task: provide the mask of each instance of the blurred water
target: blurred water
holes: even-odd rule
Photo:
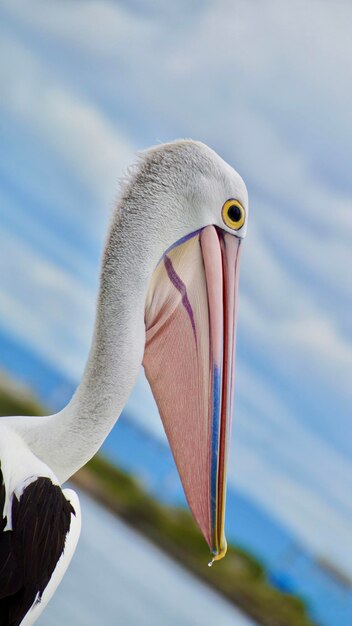
[[[159,550],[85,495],[80,493],[83,522],[82,533],[77,550],[68,572],[53,599],[37,623],[40,626],[142,626],[212,626],[217,623],[223,626],[254,626],[254,624],[218,595],[197,580]]]

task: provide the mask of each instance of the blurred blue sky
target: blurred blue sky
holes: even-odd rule
[[[352,185],[350,173],[350,151],[352,140],[352,5],[346,1],[308,0],[294,2],[242,0],[183,0],[179,2],[81,0],[21,2],[13,0],[0,3],[0,328],[15,337],[74,380],[79,380],[88,351],[93,324],[99,257],[120,177],[136,150],[181,136],[206,141],[237,169],[248,184],[251,207],[250,225],[242,256],[235,411],[230,481],[267,509],[314,551],[328,557],[352,576],[352,322]],[[159,437],[164,437],[145,380],[141,377],[129,405],[138,418]]]

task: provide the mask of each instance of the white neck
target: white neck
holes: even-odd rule
[[[57,414],[42,418],[6,418],[8,422],[24,439],[34,454],[50,467],[61,482],[65,481],[95,454],[110,431],[120,414],[134,385],[142,362],[145,342],[144,310],[146,293],[152,273],[164,251],[185,233],[177,223],[163,234],[151,224],[147,233],[145,224],[141,224],[138,233],[138,224],[128,232],[130,223],[127,219],[121,224],[121,218],[117,215],[110,229],[103,256],[96,320],[91,348],[82,379],[73,397],[67,406]],[[124,206],[123,214],[128,212],[128,207]]]

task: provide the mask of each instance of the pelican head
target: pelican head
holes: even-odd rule
[[[127,219],[133,231],[130,236],[141,240],[141,228],[144,232],[142,252],[138,252],[139,262],[149,269],[144,310],[146,332],[143,365],[160,413],[191,511],[210,547],[213,560],[219,559],[227,552],[224,530],[226,467],[233,397],[235,349],[235,333],[240,244],[247,231],[248,201],[246,186],[239,174],[206,145],[193,141],[179,141],[155,147],[143,154],[124,190],[123,202],[134,208],[120,216],[120,222]],[[146,258],[154,258],[153,265],[148,265]]]

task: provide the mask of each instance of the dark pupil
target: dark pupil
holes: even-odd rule
[[[239,222],[242,216],[242,213],[240,207],[236,205],[233,205],[229,207],[228,212],[228,216],[232,222]]]

